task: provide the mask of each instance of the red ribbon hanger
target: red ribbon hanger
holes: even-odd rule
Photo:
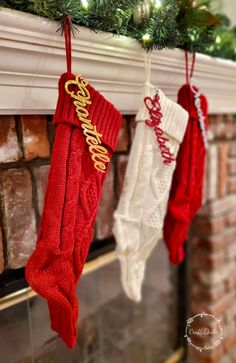
[[[67,16],[66,18],[65,16],[64,27],[65,45],[66,53],[67,71],[69,73],[71,73],[72,54],[71,41],[71,19]]]
[[[189,75],[189,66],[188,62],[189,64],[188,57],[188,52],[189,51],[185,50],[185,58],[186,74],[186,83],[188,84],[190,83],[193,76],[194,69],[195,65],[196,55],[194,51],[192,58],[192,63],[190,73]]]

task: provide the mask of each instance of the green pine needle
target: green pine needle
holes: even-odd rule
[[[161,7],[155,7],[155,0],[88,0],[88,5],[86,8],[81,0],[0,0],[0,6],[31,13],[37,15],[61,22],[60,30],[63,30],[63,26],[65,17],[70,17],[72,33],[75,33],[78,25],[88,27],[95,31],[104,31],[129,36],[138,40],[143,48],[148,50],[179,47],[193,51],[199,51],[205,53],[236,60],[236,29],[231,29],[229,19],[221,14],[214,14],[211,10],[211,5],[214,0],[161,0]],[[140,13],[140,20],[136,22],[133,14],[136,13],[136,17],[142,7],[146,16],[142,19],[142,10]],[[150,9],[149,13],[146,9]]]

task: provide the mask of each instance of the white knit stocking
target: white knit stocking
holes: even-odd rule
[[[151,118],[148,110],[144,103],[144,97],[149,96],[152,100],[155,96],[156,90],[150,83],[146,83],[142,97],[142,105],[136,117],[137,124],[131,150],[123,187],[118,206],[115,215],[114,233],[117,243],[117,254],[121,264],[121,278],[124,289],[128,297],[136,301],[141,300],[141,288],[145,271],[145,263],[157,241],[162,237],[162,230],[172,177],[176,162],[174,160],[169,164],[164,163],[163,154],[161,151],[154,128],[146,125],[145,121]],[[175,158],[186,129],[188,116],[186,111],[180,106],[166,97],[162,91],[158,90],[162,115],[160,127],[164,132],[164,137],[168,139],[162,149],[162,152],[168,148]]]

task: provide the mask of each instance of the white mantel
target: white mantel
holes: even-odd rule
[[[64,39],[57,31],[59,24],[32,15],[4,9],[0,9],[0,114],[50,114],[54,112],[57,96],[57,82],[59,77],[65,70],[65,60]],[[81,28],[73,42],[73,71],[81,73],[96,88],[100,91],[124,113],[135,113],[139,105],[141,87],[144,79],[144,52],[134,40],[126,37],[119,37],[104,33],[95,33],[85,28]],[[198,53],[195,75],[198,84],[208,97],[210,110],[211,113],[236,113],[236,63],[199,54]],[[178,50],[153,51],[152,60],[152,82],[164,90],[169,97],[176,99],[177,90],[185,81],[184,53]]]

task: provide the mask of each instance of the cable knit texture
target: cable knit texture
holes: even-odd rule
[[[185,136],[180,148],[177,159],[177,166],[173,178],[167,214],[165,218],[164,229],[164,240],[169,251],[169,255],[170,261],[174,264],[178,264],[183,260],[184,256],[183,244],[186,240],[191,221],[202,204],[203,176],[204,176],[206,152],[203,135],[200,127],[198,114],[194,101],[194,94],[189,84],[185,84],[179,91],[178,96],[178,103],[189,112],[189,120]],[[207,115],[207,100],[205,96],[200,95],[202,113],[205,117],[205,129],[208,124]]]
[[[141,300],[141,288],[145,271],[145,263],[157,241],[162,235],[163,222],[170,188],[172,175],[175,167],[175,160],[169,165],[164,164],[155,133],[152,127],[147,126],[145,122],[149,117],[149,112],[144,103],[144,98],[149,96],[152,100],[156,93],[155,89],[150,83],[146,83],[143,90],[141,107],[136,117],[137,124],[130,154],[123,187],[117,210],[115,213],[114,233],[117,241],[117,254],[121,264],[121,278],[124,289],[128,297],[136,301]],[[188,116],[186,111],[180,106],[166,97],[162,91],[158,90],[162,115],[160,127],[164,132],[164,136],[169,139],[168,145],[172,153],[176,157],[180,143],[184,135]]]
[[[56,130],[49,176],[42,218],[35,251],[29,260],[26,269],[26,277],[28,282],[34,290],[48,301],[52,329],[58,332],[69,348],[74,348],[77,336],[76,325],[78,315],[78,303],[75,291],[78,280],[81,275],[88,252],[92,236],[94,222],[105,176],[107,174],[95,169],[76,110],[73,100],[64,88],[66,81],[75,79],[74,74],[66,73],[61,76],[59,83],[59,96],[54,119]],[[91,104],[86,105],[92,125],[96,125],[97,130],[102,136],[102,143],[107,149],[109,158],[114,150],[122,119],[121,114],[98,92],[88,83],[87,87],[90,93]],[[74,84],[74,92],[78,90]]]

